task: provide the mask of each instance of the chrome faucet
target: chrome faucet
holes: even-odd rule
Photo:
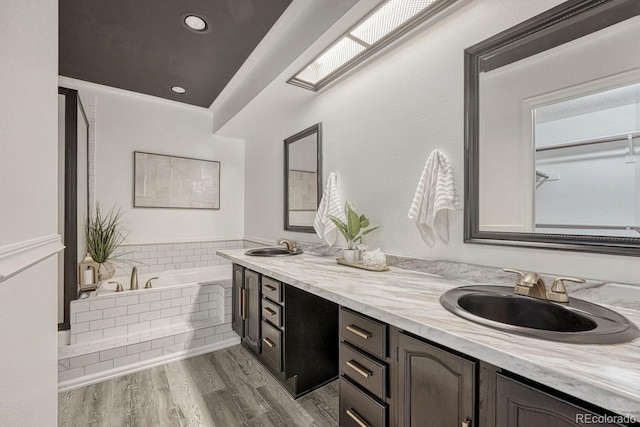
[[[292,241],[285,239],[283,239],[278,242],[279,246],[280,245],[284,244],[289,252],[296,252],[297,250],[297,246],[296,242],[292,242]]]
[[[566,277],[559,277],[554,280],[550,290],[547,291],[546,285],[543,279],[535,272],[526,273],[516,270],[503,267],[503,271],[518,274],[514,290],[514,294],[522,295],[544,300],[561,303],[569,303],[569,298],[564,285],[564,281],[569,281],[577,283],[585,283],[585,279]]]
[[[138,288],[138,284],[137,267],[134,266],[132,269],[130,283],[130,289],[133,290],[137,290]]]

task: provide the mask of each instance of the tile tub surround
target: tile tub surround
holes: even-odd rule
[[[245,256],[243,250],[220,250],[219,255],[248,268],[443,345],[624,416],[640,417],[640,338],[630,343],[611,345],[583,345],[552,342],[510,334],[467,321],[448,312],[439,303],[440,295],[451,288],[471,284],[497,284],[496,279],[512,285],[510,276],[494,269],[478,270],[460,263],[458,267],[439,265],[450,274],[468,278],[449,279],[441,275],[392,267],[387,272],[371,272],[338,265],[333,257],[324,257],[305,253],[294,257],[268,258]],[[596,298],[595,288],[610,285],[589,283],[583,290],[568,291],[578,299],[584,291],[584,299],[605,305],[616,301]],[[640,326],[640,300],[626,307],[611,307]]]
[[[59,388],[64,389],[76,387],[158,364],[223,348],[239,343],[239,338],[231,328],[231,265],[227,265],[201,269],[198,273],[200,279],[209,274],[220,279],[157,289],[141,289],[127,293],[96,296],[94,291],[89,298],[71,302],[71,344],[58,347],[59,373]]]
[[[133,266],[137,267],[139,273],[152,273],[180,269],[185,269],[223,265],[229,265],[228,261],[216,255],[217,249],[245,248],[245,240],[213,240],[211,241],[198,241],[155,244],[127,244],[119,246],[114,253],[116,259],[113,263],[116,267],[116,275],[129,275]]]

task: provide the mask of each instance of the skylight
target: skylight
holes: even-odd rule
[[[372,54],[453,3],[458,0],[385,0],[368,15],[357,23],[287,82],[308,89],[316,91],[342,75]]]

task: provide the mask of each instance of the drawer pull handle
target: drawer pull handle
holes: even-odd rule
[[[361,329],[354,325],[348,325],[347,324],[346,329],[356,335],[364,339],[368,339],[372,337],[371,333]]]
[[[263,338],[263,341],[268,347],[273,348],[277,345],[273,342],[273,341],[268,338]]]
[[[346,410],[346,414],[352,419],[361,427],[371,427],[371,425],[366,422],[356,411],[350,408]]]
[[[267,314],[272,316],[276,314],[276,311],[275,311],[268,307],[266,307],[263,309]]]
[[[264,288],[265,287],[270,291],[272,292],[276,290],[276,287],[273,286],[268,284],[264,284]]]
[[[373,372],[369,371],[368,370],[364,368],[356,362],[352,360],[346,362],[346,365],[355,371],[362,376],[366,378],[368,378],[373,375]]]
[[[461,427],[470,427],[471,423],[471,420],[469,418],[465,418],[461,423]]]

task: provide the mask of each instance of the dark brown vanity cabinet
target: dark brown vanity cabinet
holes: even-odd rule
[[[233,302],[233,328],[237,332],[244,330],[242,344],[253,351],[258,358],[295,398],[300,396],[337,378],[338,372],[338,308],[337,304],[238,265],[234,264],[233,289],[232,295],[238,295]],[[243,320],[244,328],[240,328]]]
[[[573,427],[594,425],[603,426],[620,426],[621,424],[602,423],[593,421],[598,419],[598,415],[586,409],[511,378],[497,374],[496,409],[496,425],[503,427]]]
[[[345,308],[341,306],[340,313],[339,331],[340,345],[339,369],[340,375],[340,397],[339,414],[340,426],[353,427],[369,426],[374,427],[383,427],[391,424],[391,414],[389,410],[390,384],[391,373],[388,355],[389,328],[387,324],[365,316]]]
[[[235,263],[233,266],[232,289],[232,328],[241,338],[244,345],[256,354],[260,354],[260,341],[261,337],[260,316],[260,275]]]
[[[475,412],[476,390],[476,373],[478,362],[457,355],[400,332],[398,336],[398,426],[451,427],[471,427],[476,425],[473,421]]]

